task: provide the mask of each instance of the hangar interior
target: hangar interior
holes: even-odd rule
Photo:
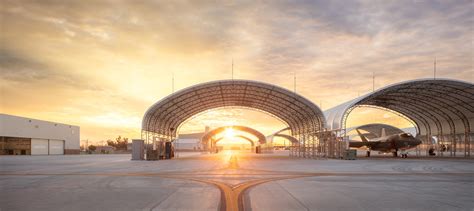
[[[30,155],[31,153],[31,139],[27,138],[4,137],[0,137],[0,154],[3,155]]]

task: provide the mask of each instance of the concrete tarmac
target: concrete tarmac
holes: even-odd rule
[[[474,210],[474,160],[452,159],[399,159],[395,158],[354,160],[317,160],[289,158],[285,152],[258,155],[242,152],[227,151],[218,154],[180,153],[179,159],[156,161],[130,161],[130,155],[21,156],[0,156],[0,210],[348,210]]]

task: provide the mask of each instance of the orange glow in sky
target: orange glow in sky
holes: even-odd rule
[[[296,91],[325,110],[372,90],[372,74],[375,73],[375,89],[406,80],[433,77],[433,59],[437,58],[437,76],[474,82],[472,12],[474,8],[472,1],[442,1],[431,4],[427,1],[299,1],[295,2],[211,1],[43,1],[3,0],[1,5],[0,62],[0,112],[15,115],[81,126],[81,139],[96,142],[121,137],[140,138],[141,119],[146,110],[154,103],[172,93],[172,74],[175,91],[200,83],[231,78],[232,60],[234,64],[234,78],[262,81],[293,90],[293,76],[296,75]],[[282,122],[266,114],[242,109],[217,109],[197,116],[181,126],[180,132],[202,131],[205,125],[215,127],[230,124],[249,125],[267,135],[286,126]],[[396,116],[377,115],[380,121],[397,122]],[[368,119],[354,117],[351,125]]]

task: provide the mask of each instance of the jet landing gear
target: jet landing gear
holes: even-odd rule
[[[401,157],[404,158],[408,158],[408,151],[404,149],[402,149],[401,152]]]

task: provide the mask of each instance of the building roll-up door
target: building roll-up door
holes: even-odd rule
[[[49,154],[52,155],[63,155],[64,153],[64,141],[62,140],[49,140]]]
[[[49,149],[48,144],[48,140],[46,139],[31,139],[31,155],[48,155],[48,151]]]

